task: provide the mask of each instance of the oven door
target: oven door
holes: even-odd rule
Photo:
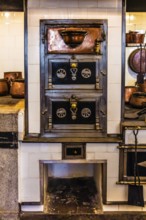
[[[46,93],[46,112],[43,116],[44,128],[44,133],[49,135],[58,134],[64,134],[75,135],[76,132],[76,137],[81,135],[85,136],[85,133],[92,137],[96,136],[99,134],[106,134],[106,112],[104,100],[103,96],[99,93],[90,95],[90,93],[85,91],[82,93],[76,90],[74,93],[70,91],[67,93],[64,91],[57,93],[52,92]]]
[[[46,72],[47,74],[46,79],[46,83],[45,88],[51,90],[59,89],[60,90],[64,89],[68,90],[73,89],[94,89],[102,92],[103,90],[103,82],[104,78],[103,75],[100,70],[100,61],[96,58],[93,55],[92,59],[88,57],[84,58],[76,55],[76,58],[72,59],[72,56],[64,56],[64,57],[60,59],[59,57],[51,58],[46,61]]]

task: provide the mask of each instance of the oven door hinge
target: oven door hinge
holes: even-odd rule
[[[47,113],[47,109],[45,109],[41,112],[43,116],[44,115]]]

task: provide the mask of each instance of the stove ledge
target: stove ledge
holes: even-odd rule
[[[23,142],[26,143],[39,143],[37,142],[44,143],[71,143],[69,142],[76,143],[80,143],[78,142],[87,143],[122,143],[122,139],[121,135],[109,135],[106,137],[71,137],[73,138],[67,137],[43,137],[38,134],[30,134],[25,136],[24,137]]]

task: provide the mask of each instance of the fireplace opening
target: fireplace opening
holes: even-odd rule
[[[41,195],[42,201],[44,205],[44,212],[50,214],[99,214],[103,212],[103,205],[106,195],[106,161],[97,161],[75,160],[62,160],[60,161],[40,161],[41,181]]]

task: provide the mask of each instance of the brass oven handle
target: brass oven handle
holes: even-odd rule
[[[77,113],[78,109],[77,106],[78,102],[77,104],[78,100],[78,99],[75,95],[71,95],[70,100],[69,98],[70,104],[70,108],[72,120],[76,120],[77,118]]]

